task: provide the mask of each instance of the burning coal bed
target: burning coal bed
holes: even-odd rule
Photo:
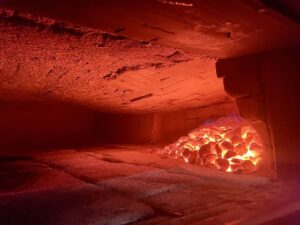
[[[231,173],[255,173],[259,167],[265,147],[264,147],[258,134],[255,129],[251,127],[250,123],[236,116],[227,116],[229,117],[220,118],[216,120],[207,122],[192,131],[186,136],[181,137],[174,143],[166,146],[160,153],[162,158],[182,159],[187,163],[197,165],[203,167],[212,168]]]

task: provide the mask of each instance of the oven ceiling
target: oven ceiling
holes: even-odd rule
[[[263,5],[258,1],[227,0],[213,1],[208,0],[190,1],[177,1],[159,0],[150,0],[146,1],[132,0],[83,1],[79,3],[67,0],[36,1],[32,0],[12,0],[3,2],[1,6],[32,14],[58,19],[45,21],[38,18],[22,14],[7,15],[0,20],[0,44],[1,48],[0,77],[0,98],[4,101],[67,101],[88,106],[101,111],[118,112],[147,112],[184,109],[203,106],[230,100],[226,97],[221,80],[216,79],[214,64],[218,57],[230,57],[294,44],[300,39],[300,30],[298,24]],[[80,26],[58,24],[57,20],[80,24]]]

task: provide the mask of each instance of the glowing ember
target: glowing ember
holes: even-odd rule
[[[223,171],[235,173],[250,173],[255,172],[261,159],[264,148],[258,134],[251,126],[248,122],[234,116],[223,118],[217,120],[203,125],[189,133],[188,135],[180,138],[174,143],[167,146],[161,151],[161,156],[165,158],[183,159],[185,162],[205,167],[218,169]]]

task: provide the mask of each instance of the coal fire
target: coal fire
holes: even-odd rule
[[[205,123],[192,131],[186,136],[180,137],[176,142],[166,146],[161,152],[161,156],[165,158],[182,159],[188,163],[204,167],[212,168],[227,172],[236,173],[253,173],[258,169],[264,151],[264,147],[258,134],[252,126],[246,121],[236,116],[230,116]]]

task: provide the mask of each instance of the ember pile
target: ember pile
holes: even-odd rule
[[[232,116],[219,119],[215,121],[207,123],[192,131],[186,136],[179,138],[176,142],[165,147],[161,152],[161,156],[165,158],[182,159],[188,163],[205,167],[218,169],[222,171],[236,173],[251,173],[256,171],[260,161],[261,160],[264,147],[257,132],[253,129],[249,123],[235,116]]]

